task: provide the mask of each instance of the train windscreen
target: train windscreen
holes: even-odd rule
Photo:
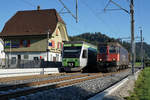
[[[79,58],[80,56],[81,50],[81,46],[76,47],[72,46],[73,47],[64,47],[63,54],[63,58]]]
[[[107,47],[100,47],[99,53],[100,52],[102,54],[103,54],[107,53]]]
[[[110,46],[109,49],[109,53],[117,53],[116,47],[114,46]]]

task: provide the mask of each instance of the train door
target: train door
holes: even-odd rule
[[[80,65],[82,68],[86,66],[87,66],[88,54],[88,49],[87,48],[83,48],[80,56]]]

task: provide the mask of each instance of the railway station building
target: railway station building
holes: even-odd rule
[[[18,12],[7,21],[0,35],[0,37],[4,40],[5,46],[4,45],[5,49],[4,50],[6,54],[6,58],[8,59],[15,60],[34,60],[43,59],[46,61],[56,61],[61,62],[61,52],[63,44],[63,41],[69,41],[65,22],[63,20],[60,16],[55,9],[45,9],[43,10],[38,8],[37,10],[18,11]]]

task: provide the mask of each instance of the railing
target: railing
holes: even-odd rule
[[[9,59],[0,59],[0,69],[5,69],[20,68],[57,68],[61,67],[62,63],[60,62],[49,61],[39,60],[23,60]]]

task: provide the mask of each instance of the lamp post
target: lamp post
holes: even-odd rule
[[[8,67],[10,67],[11,57],[11,39],[10,42],[10,50],[9,53],[10,51],[9,56],[8,62],[9,60]]]
[[[49,36],[50,28],[47,32],[47,49],[46,47],[47,56],[46,63],[46,67],[48,67],[49,54]],[[43,64],[42,73],[43,75],[44,73],[44,66]]]
[[[49,36],[50,28],[47,32],[47,46],[46,50],[47,54],[46,66],[48,67],[49,54]],[[44,74],[44,65],[42,69],[42,74]]]
[[[131,25],[131,45],[132,49],[131,47],[132,51],[131,49],[132,61],[132,75],[134,75],[134,71],[135,57],[135,45],[134,32],[134,0],[130,0],[130,11]]]
[[[50,30],[48,30],[47,35],[47,67],[48,67],[49,55],[49,34]]]
[[[7,62],[5,60],[5,66],[6,64],[7,63],[8,66],[7,67],[11,66],[10,65],[11,53],[11,40],[8,40],[10,41],[5,42],[5,46],[8,46],[9,48],[8,54],[7,55],[7,59],[8,61]],[[6,56],[5,57],[6,59]]]

